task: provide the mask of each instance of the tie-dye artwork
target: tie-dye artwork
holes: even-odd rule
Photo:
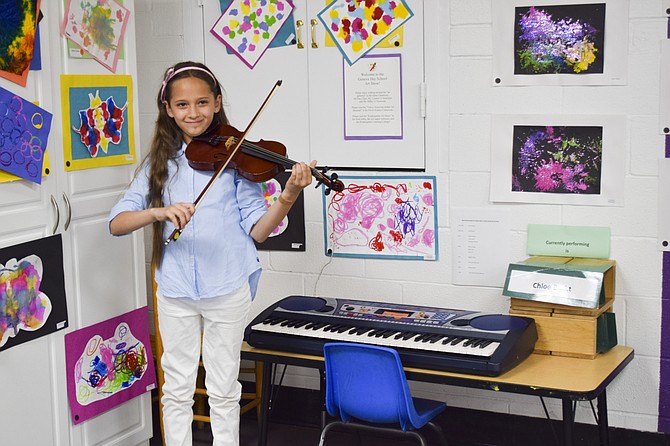
[[[25,87],[31,62],[33,58],[35,45],[38,13],[40,6],[40,0],[17,0],[9,2],[2,2],[0,9],[0,76]]]
[[[569,194],[600,194],[601,188],[603,126],[514,126],[513,135],[514,139],[512,161],[512,191]]]
[[[65,155],[65,170],[72,170],[133,163],[135,159],[132,107],[132,77],[125,75],[103,76],[87,75],[61,75],[61,81],[64,143]]]
[[[306,246],[305,243],[304,200],[302,192],[298,197],[286,216],[263,243],[255,243],[258,250],[278,251],[305,251]],[[290,172],[281,172],[275,178],[261,184],[262,191],[268,208],[276,203],[290,175]]]
[[[324,223],[326,256],[334,256],[430,260],[436,260],[438,256],[437,205],[435,177],[431,176],[405,177],[345,177],[340,177],[347,186],[344,191],[331,193],[327,198],[324,194]]]
[[[8,338],[16,336],[20,330],[35,331],[41,328],[45,323],[51,312],[51,303],[48,297],[40,291],[40,285],[43,272],[42,260],[34,254],[16,261],[18,259],[11,259],[4,265],[0,264],[0,305],[3,309],[0,324],[0,347],[4,345]]]
[[[248,67],[253,69],[264,53],[278,35],[284,24],[288,19],[294,8],[293,4],[288,0],[233,0],[209,31],[243,61]]]
[[[32,103],[0,87],[0,169],[6,172],[41,185],[43,163],[52,121],[52,114]]]
[[[335,0],[317,15],[347,61],[351,65],[392,34],[395,30],[412,17],[413,13],[407,4],[402,0]]]
[[[0,249],[0,351],[60,330],[68,326],[64,281],[62,242],[60,234],[53,236]]]
[[[72,419],[74,424],[78,424],[137,396],[154,389],[156,385],[156,379],[149,336],[149,321],[148,310],[146,306],[122,315],[69,333],[65,337],[67,383]]]
[[[62,27],[62,34],[112,72],[116,72],[116,66],[118,61],[121,43],[131,12],[114,0],[68,0]]]
[[[535,6],[515,8],[515,41],[514,46],[515,62],[514,73],[528,75],[565,73],[574,74],[582,74],[603,73],[604,61],[605,3],[597,4],[580,4],[560,6]]]

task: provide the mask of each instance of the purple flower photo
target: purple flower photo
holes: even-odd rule
[[[580,74],[603,73],[604,59],[605,2],[596,4],[580,4],[560,6],[535,6],[515,8],[514,53],[514,73],[522,75],[549,74]]]
[[[601,185],[603,128],[595,126],[514,126],[513,135],[512,174],[512,192],[532,192],[566,194],[600,194]]]

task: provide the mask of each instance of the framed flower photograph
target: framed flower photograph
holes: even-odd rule
[[[493,117],[493,129],[490,200],[496,202],[511,202],[623,206],[624,147],[626,123],[623,116],[572,115],[566,116],[551,116],[503,115]]]
[[[493,3],[493,32],[495,37],[493,52],[493,85],[621,85],[626,83],[627,59],[628,1],[596,0],[581,1],[569,0],[538,0],[529,2],[520,0],[498,0]]]

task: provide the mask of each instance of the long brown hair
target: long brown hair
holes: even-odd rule
[[[181,131],[173,119],[167,114],[166,103],[169,103],[171,95],[171,88],[173,81],[189,77],[197,78],[207,83],[215,98],[219,95],[223,96],[221,86],[212,72],[203,64],[195,62],[186,61],[177,64],[167,69],[164,75],[162,85],[157,97],[158,116],[156,121],[150,150],[143,163],[149,163],[149,191],[148,195],[150,207],[164,207],[163,192],[168,179],[168,163],[172,161],[177,157],[183,141]],[[161,264],[164,243],[163,234],[165,222],[153,222],[153,243],[152,260],[157,265]],[[229,123],[223,107],[215,114],[212,126]]]

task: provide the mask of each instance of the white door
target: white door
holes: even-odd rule
[[[62,235],[69,328],[0,352],[0,382],[4,382],[0,415],[0,425],[5,431],[30,432],[30,444],[68,445],[147,444],[152,435],[151,402],[149,392],[77,426],[71,422],[69,406],[67,400],[64,337],[66,333],[110,318],[146,305],[146,284],[144,268],[144,245],[141,233],[122,238],[112,238],[107,231],[107,217],[111,207],[128,184],[136,167],[132,165],[65,172],[63,166],[63,138],[60,95],[60,74],[112,74],[94,60],[69,59],[65,48],[66,42],[60,35],[60,21],[64,13],[64,2],[41,2],[44,18],[40,24],[42,56],[42,71],[30,71],[26,88],[0,78],[0,86],[30,101],[39,101],[39,105],[54,114],[47,150],[51,169],[40,185],[23,180],[0,184],[0,248],[58,233]],[[136,74],[133,0],[124,0],[123,5],[131,10],[131,23],[127,26],[124,42],[124,57],[117,66],[117,74]],[[140,137],[135,134],[136,145]]]

